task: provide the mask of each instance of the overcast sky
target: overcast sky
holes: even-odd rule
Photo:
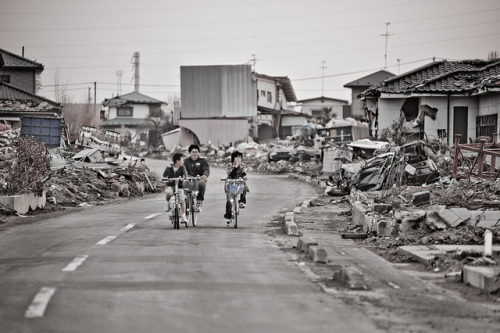
[[[402,73],[424,65],[433,60],[486,59],[491,51],[500,52],[500,0],[494,0],[289,0],[143,0],[139,1],[119,0],[0,0],[0,48],[21,55],[24,46],[24,57],[44,64],[40,95],[54,100],[55,70],[76,103],[86,99],[90,87],[93,98],[93,82],[97,82],[97,104],[119,93],[119,81],[122,95],[134,90],[132,57],[135,51],[140,53],[140,93],[165,101],[175,95],[180,96],[180,66],[197,65],[249,64],[255,56],[256,72],[273,76],[289,76],[299,100],[323,96],[351,101],[350,90],[342,87],[347,83],[385,68],[395,74]]]

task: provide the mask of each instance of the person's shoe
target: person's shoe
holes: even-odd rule
[[[229,227],[231,223],[231,220],[230,219],[226,219],[226,226],[228,226]]]
[[[203,203],[203,201],[197,201],[197,210],[195,211],[199,212],[203,211],[201,209],[201,207]]]
[[[182,214],[180,219],[181,221],[179,222],[186,224],[187,226],[188,221],[187,216],[184,214]]]
[[[244,209],[246,205],[245,203],[241,202],[239,204],[239,208],[242,209]]]

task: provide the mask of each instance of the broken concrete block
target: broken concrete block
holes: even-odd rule
[[[388,219],[384,219],[376,222],[376,229],[377,235],[378,237],[387,236],[391,236],[393,229],[393,221]]]
[[[300,214],[301,212],[301,207],[295,207],[293,211],[294,214]]]
[[[294,212],[287,212],[285,215],[285,221],[292,221],[294,220],[293,213]]]
[[[289,221],[285,221],[284,225],[283,225],[285,233],[290,236],[298,236],[299,234],[298,229],[298,225],[297,227],[296,223]]]
[[[357,201],[352,204],[352,223],[355,225],[359,226],[363,226],[363,230],[367,230],[371,231],[373,226],[374,218],[373,216],[367,215],[370,211],[367,206],[363,205],[361,202]]]
[[[463,267],[462,276],[463,282],[467,284],[480,289],[487,292],[493,292],[500,289],[500,267],[494,266],[490,267],[478,266],[469,266],[467,265]]]
[[[435,212],[430,212],[427,214],[427,218],[426,220],[427,224],[432,225],[438,230],[443,230],[448,228],[447,224],[441,219],[437,213],[437,212],[433,211]]]
[[[358,290],[366,290],[367,288],[363,275],[361,271],[354,267],[342,267],[342,269],[334,274],[333,279],[347,284],[349,289]]]
[[[421,206],[430,204],[430,192],[428,191],[421,191],[423,192],[418,192],[413,194],[412,204],[416,206]]]
[[[310,237],[300,237],[297,244],[297,248],[302,252],[307,252],[307,251],[310,246],[317,246],[318,244],[319,243],[312,238]]]
[[[378,213],[383,214],[388,214],[392,209],[392,205],[386,204],[378,204],[378,203],[373,205],[373,210]]]
[[[452,227],[456,227],[460,225],[460,224],[465,221],[460,217],[455,214],[451,209],[443,209],[445,210],[441,210],[437,211],[437,213],[442,220],[449,226]],[[470,214],[469,217],[470,219]]]
[[[302,203],[302,207],[306,208],[310,206],[310,204],[311,200],[306,200]]]
[[[308,256],[315,262],[326,263],[327,261],[328,256],[326,251],[324,248],[317,246],[310,246],[308,249]]]
[[[471,219],[467,220],[467,224],[469,225],[486,228],[491,228],[495,226],[500,226],[500,211],[471,211]]]

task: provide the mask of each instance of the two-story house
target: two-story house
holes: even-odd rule
[[[260,141],[279,138],[284,138],[292,134],[303,125],[307,123],[309,115],[288,109],[289,102],[297,102],[297,98],[291,82],[289,78],[284,76],[272,76],[261,74],[257,74],[257,100],[258,116],[257,120],[258,126],[258,133],[257,137]]]
[[[445,140],[448,144],[452,144],[456,133],[461,135],[461,143],[473,141],[480,136],[490,136],[494,133],[498,133],[500,105],[500,59],[482,60],[471,60],[449,61],[435,61],[413,70],[387,79],[369,88],[358,95],[371,119],[370,127],[374,136],[378,137],[391,128],[393,124],[405,134],[420,138],[426,137]]]
[[[52,147],[59,145],[61,133],[64,133],[64,123],[62,117],[62,108],[60,104],[40,96],[36,95],[38,78],[44,68],[41,64],[5,50],[0,49],[0,121],[9,123],[14,129],[23,127],[22,135],[27,135],[34,136],[35,140],[44,142]]]
[[[357,98],[357,94],[358,95],[368,88],[377,84],[388,78],[394,77],[395,74],[384,70],[380,70],[373,73],[362,77],[345,84],[344,85],[345,88],[351,88],[351,106],[350,115],[344,115],[344,118],[348,117],[352,117],[356,119],[363,119],[367,116],[365,113],[365,109],[361,100]]]
[[[166,103],[138,92],[132,92],[127,94],[114,97],[110,99],[105,99],[103,105],[106,111],[105,119],[100,124],[103,129],[120,133],[121,141],[122,144],[139,144],[141,141],[149,145],[149,138],[152,130],[155,130],[154,125],[159,122],[162,114],[162,106]]]

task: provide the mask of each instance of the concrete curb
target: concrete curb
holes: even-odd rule
[[[364,280],[363,273],[355,267],[342,267],[340,271],[336,272],[333,276],[333,279],[343,283],[347,285],[351,290],[366,290],[368,289]]]
[[[487,292],[493,292],[500,289],[500,267],[469,266],[463,266],[462,275],[462,279],[464,283],[480,289]]]

